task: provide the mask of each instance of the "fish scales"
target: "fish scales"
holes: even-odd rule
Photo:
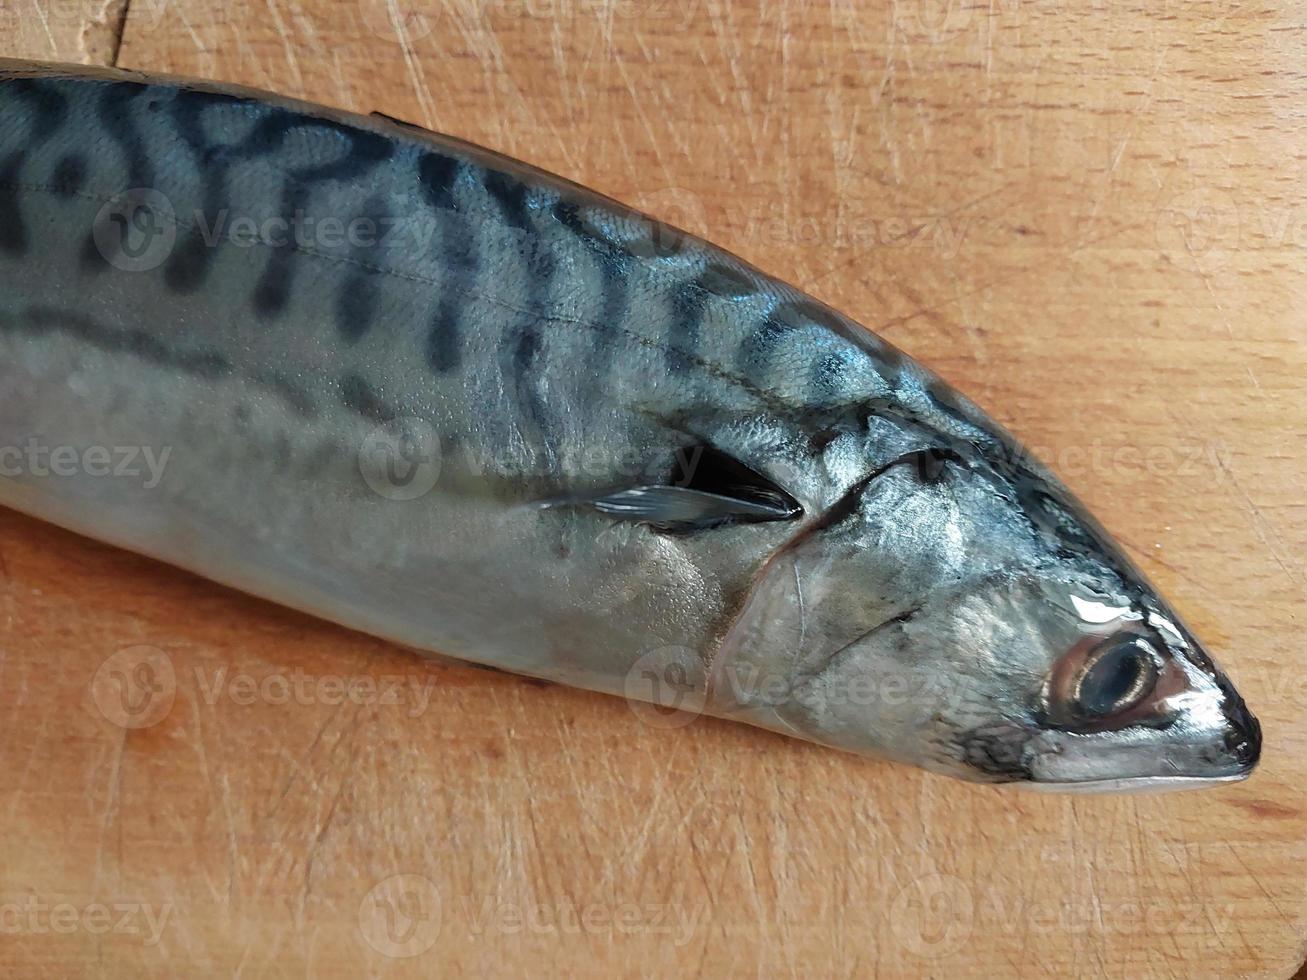
[[[1073,735],[1121,734],[1118,726],[1058,719],[1051,679],[1074,653],[1079,704],[1091,667],[1119,654],[1123,629],[1148,648],[1103,682],[1122,686],[1120,670],[1146,670],[1205,691],[1206,721],[1222,729],[1218,752],[1172,700],[1156,711],[1186,732],[1182,754],[1203,756],[1188,778],[1225,778],[1255,760],[1256,722],[1186,629],[1066,490],[983,413],[922,367],[839,313],[712,246],[565,180],[481,148],[379,116],[363,117],[228,86],[112,71],[0,61],[0,444],[26,463],[0,475],[1,502],[230,584],[412,646],[602,691],[632,695],[632,680],[673,668],[700,710],[970,778],[1094,786],[1119,778],[1111,751],[1053,765]],[[829,692],[893,673],[916,685],[957,668],[964,633],[967,670],[1012,677],[961,691],[947,712],[924,689],[907,704],[836,705]],[[141,447],[166,460],[152,485],[82,471],[54,477],[21,448]],[[1076,618],[1077,600],[1119,609],[1112,630]],[[996,670],[994,643],[1022,643],[1033,649]],[[1138,766],[1120,778],[1155,780],[1173,774]],[[742,688],[775,674],[777,695]]]

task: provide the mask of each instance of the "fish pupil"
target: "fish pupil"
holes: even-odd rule
[[[1142,646],[1138,637],[1115,643],[1097,657],[1085,671],[1078,687],[1077,700],[1080,713],[1087,717],[1098,718],[1128,709],[1138,703],[1152,688],[1157,676],[1157,668],[1154,660]]]

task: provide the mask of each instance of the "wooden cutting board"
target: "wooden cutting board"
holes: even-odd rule
[[[1172,796],[1053,798],[971,786],[704,719],[677,728],[647,724],[623,702],[465,667],[423,664],[405,652],[4,511],[0,518],[0,963],[8,975],[640,975],[1288,977],[1307,942],[1307,644],[1304,635],[1307,318],[1307,28],[1294,5],[1227,0],[1063,3],[1046,0],[896,0],[874,4],[665,0],[262,0],[2,0],[0,53],[202,75],[411,120],[528,159],[709,237],[874,327],[955,382],[1040,452],[1115,532],[1226,665],[1265,725],[1264,764],[1251,781],[1225,789]]]

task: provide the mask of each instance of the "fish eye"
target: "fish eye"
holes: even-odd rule
[[[1129,635],[1109,639],[1090,652],[1075,684],[1071,700],[1075,713],[1085,720],[1099,720],[1132,709],[1152,693],[1160,676],[1159,659],[1151,644],[1143,636]]]

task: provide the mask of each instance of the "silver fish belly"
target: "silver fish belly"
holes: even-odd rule
[[[1064,488],[979,409],[890,345],[831,309],[714,247],[550,174],[471,145],[381,117],[363,117],[214,83],[0,60],[0,503],[265,597],[414,647],[589,689],[673,704],[969,779],[1078,790],[1201,785],[1246,777],[1260,754],[1260,729],[1242,699],[1165,602]]]

